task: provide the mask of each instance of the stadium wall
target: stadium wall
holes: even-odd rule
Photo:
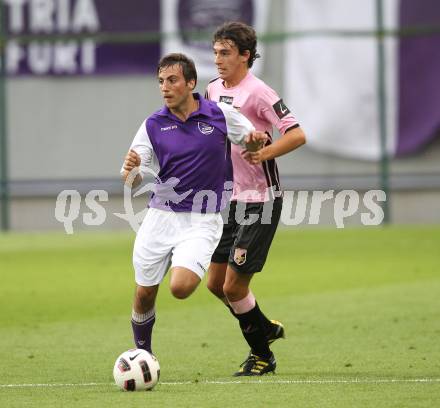
[[[7,82],[8,148],[11,201],[11,230],[63,229],[63,225],[56,221],[54,214],[56,197],[63,189],[77,189],[83,198],[90,190],[101,189],[109,192],[109,202],[105,204],[108,216],[101,228],[128,228],[127,223],[113,216],[112,212],[121,212],[123,207],[122,190],[119,174],[122,159],[140,123],[162,104],[155,77],[145,76],[122,76],[62,78],[9,78]],[[391,191],[388,197],[391,205],[391,223],[440,223],[440,143],[436,142],[418,155],[405,159],[393,159],[390,167]],[[353,189],[361,193],[379,186],[379,163],[346,159],[317,152],[306,146],[278,161],[286,189],[314,190]],[[283,42],[275,42],[266,47],[262,78],[283,96],[283,90],[290,85],[283,82]],[[270,6],[269,25],[270,29],[282,30],[283,2],[279,1]],[[334,226],[331,208],[323,210],[319,225]],[[203,94],[207,81],[200,81],[197,90]],[[76,229],[95,229],[99,227],[87,227],[78,222]],[[343,116],[340,120],[354,120]],[[354,216],[351,224],[358,224]],[[294,113],[295,107],[289,106]]]

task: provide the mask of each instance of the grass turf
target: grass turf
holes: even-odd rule
[[[171,298],[165,281],[159,295],[153,347],[161,363],[161,383],[150,393],[122,393],[112,385],[112,366],[117,355],[132,346],[130,316],[133,287],[131,265],[132,234],[22,235],[11,234],[0,236],[0,362],[0,407],[114,407],[144,404],[154,407],[316,407],[433,407],[440,399],[440,252],[440,227],[393,227],[334,230],[282,230],[278,232],[265,271],[254,279],[253,288],[261,306],[268,316],[281,320],[286,326],[288,340],[276,342],[273,347],[278,363],[277,375],[243,380],[237,384],[231,376],[248,352],[235,321],[202,285],[191,298],[182,301]],[[32,384],[32,386],[6,387],[14,384]]]

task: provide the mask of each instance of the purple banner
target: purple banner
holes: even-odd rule
[[[2,0],[9,39],[5,50],[7,74],[12,76],[23,75],[97,75],[154,73],[160,54],[160,40],[143,44],[138,43],[100,44],[92,39],[70,40],[61,40],[56,42],[32,41],[25,44],[15,40],[13,35],[54,35],[114,33],[132,33],[141,32],[160,33],[160,0],[68,0]]]
[[[398,139],[396,154],[399,156],[414,153],[420,150],[436,137],[440,129],[440,47],[439,34],[401,38],[399,50],[399,106]],[[401,0],[400,11],[400,28],[427,26],[440,26],[440,8],[438,0]]]

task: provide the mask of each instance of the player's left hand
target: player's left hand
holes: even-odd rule
[[[249,163],[254,165],[259,164],[266,160],[265,153],[265,149],[260,149],[260,150],[253,152],[248,151],[244,149],[241,153],[242,157]]]

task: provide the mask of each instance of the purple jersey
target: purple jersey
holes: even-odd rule
[[[157,173],[158,181],[154,189],[154,194],[150,202],[150,207],[181,212],[218,212],[229,201],[229,196],[225,196],[225,182],[231,179],[231,162],[229,141],[243,146],[246,135],[255,129],[251,122],[229,105],[206,100],[198,94],[194,94],[195,99],[199,101],[199,110],[192,112],[185,122],[176,117],[166,106],[149,117],[140,127],[131,146],[141,157],[141,175],[151,174],[151,170]]]

